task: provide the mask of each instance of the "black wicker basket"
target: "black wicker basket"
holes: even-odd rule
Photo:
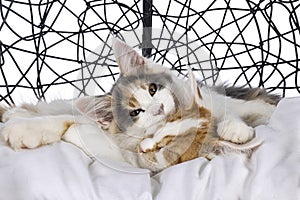
[[[26,100],[50,100],[56,98],[67,98],[90,94],[100,94],[106,92],[117,78],[119,73],[110,46],[110,39],[112,34],[124,40],[130,45],[140,49],[142,54],[146,57],[178,71],[179,75],[186,75],[186,65],[192,66],[204,83],[214,84],[221,80],[238,85],[252,87],[263,87],[272,92],[285,96],[297,96],[300,92],[299,64],[300,42],[300,29],[299,25],[300,9],[300,1],[254,0],[216,0],[206,1],[186,0],[182,1],[172,0],[165,1],[153,0],[102,0],[94,1],[80,0],[76,1],[66,0],[13,1],[7,0],[0,0],[0,74],[0,102],[11,105]]]

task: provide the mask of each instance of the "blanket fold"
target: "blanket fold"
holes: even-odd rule
[[[15,152],[2,142],[0,144],[0,199],[11,200],[44,199],[79,200],[86,199],[97,200],[101,199],[118,200],[175,200],[197,200],[201,199],[218,200],[237,200],[296,199],[300,199],[300,98],[285,98],[279,104],[268,125],[256,127],[256,136],[263,140],[263,144],[249,157],[245,155],[235,153],[218,156],[209,161],[203,158],[196,159],[171,167],[152,177],[147,170],[139,169],[114,161],[100,154],[92,158],[88,156],[81,150],[74,145],[62,142],[32,150],[22,150]]]

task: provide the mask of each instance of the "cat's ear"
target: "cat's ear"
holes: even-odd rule
[[[126,75],[130,74],[135,73],[139,70],[145,68],[146,66],[147,59],[142,56],[131,47],[129,46],[125,43],[117,38],[113,38],[112,41],[112,48],[114,52],[115,57],[120,69],[122,75]]]
[[[105,95],[96,97],[94,96],[88,96],[82,97],[76,100],[75,105],[79,112],[86,116],[94,121],[98,122],[103,129],[108,129],[110,125],[113,120],[112,107],[111,109],[112,100],[112,96],[108,94]]]
[[[189,66],[187,67],[188,71],[188,77],[189,77],[188,79],[192,94],[194,95],[194,99],[199,105],[200,101],[201,103],[202,97],[198,84],[194,75],[191,68]]]

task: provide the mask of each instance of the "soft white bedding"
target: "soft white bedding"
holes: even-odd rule
[[[197,159],[171,167],[151,178],[147,170],[137,169],[99,156],[93,160],[74,145],[62,142],[32,150],[13,151],[3,143],[0,144],[0,200],[54,199],[71,200],[95,199],[114,200],[129,200],[133,199],[144,200],[152,199],[161,200],[222,200],[240,200],[267,200],[271,199],[288,200],[300,199],[300,98],[289,98],[281,101],[268,126],[261,126],[256,129],[257,137],[263,138],[264,142],[253,154],[249,160],[246,156],[235,154],[217,157],[209,162],[202,158]]]

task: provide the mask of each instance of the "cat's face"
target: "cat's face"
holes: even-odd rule
[[[169,115],[175,113],[178,107],[178,102],[177,96],[174,91],[173,77],[168,73],[159,71],[160,73],[139,72],[135,75],[124,76],[119,79],[113,88],[111,93],[113,98],[112,107],[115,122],[121,130],[136,129],[145,129],[164,121]]]
[[[82,98],[77,102],[77,106],[81,112],[98,121],[102,128],[111,130],[109,132],[123,132],[129,130],[132,134],[135,130],[140,131],[149,129],[155,125],[162,123],[172,114],[176,112],[179,106],[186,106],[184,102],[190,102],[189,96],[188,92],[184,90],[185,81],[179,80],[170,70],[152,62],[141,56],[129,46],[119,40],[114,40],[113,47],[116,59],[120,69],[121,73],[120,77],[112,88],[110,93],[99,97],[94,97]]]

